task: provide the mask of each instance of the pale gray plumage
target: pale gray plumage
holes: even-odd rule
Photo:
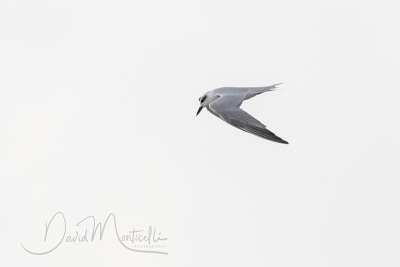
[[[199,114],[203,107],[207,108],[209,112],[220,118],[226,122],[242,130],[268,140],[281,143],[288,144],[288,142],[277,136],[266,128],[266,126],[239,107],[243,101],[262,93],[274,90],[278,84],[264,87],[225,87],[216,89],[208,92],[202,96],[199,100],[201,104],[196,116]]]

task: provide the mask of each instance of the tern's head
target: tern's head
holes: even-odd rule
[[[204,107],[208,105],[212,100],[211,99],[210,93],[209,92],[205,94],[199,98],[200,106],[197,112],[196,116],[200,113],[203,108]]]

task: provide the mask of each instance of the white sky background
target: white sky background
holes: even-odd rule
[[[395,1],[141,1],[0,1],[0,116],[1,260],[3,266],[182,266],[400,266],[399,168],[399,91],[400,47],[398,5]],[[70,225],[91,214],[101,221],[112,211],[123,229],[155,225],[169,238],[167,245],[168,256],[132,253],[120,247],[109,228],[103,241],[90,244],[64,244],[53,253],[43,256],[32,256],[21,249],[20,241],[40,250],[45,222],[57,211],[63,211]],[[284,81],[277,91],[263,94],[244,103],[243,107],[291,145],[285,145],[269,142],[233,128],[204,110],[195,118],[199,97],[205,92],[221,86],[263,86]]]

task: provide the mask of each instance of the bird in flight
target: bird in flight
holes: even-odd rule
[[[249,114],[240,108],[242,102],[264,92],[272,91],[281,83],[263,87],[224,87],[213,90],[206,93],[201,97],[199,98],[200,106],[197,112],[196,117],[205,106],[209,112],[235,127],[242,130],[268,140],[284,144],[288,144],[288,142],[279,137],[267,129],[266,126]]]

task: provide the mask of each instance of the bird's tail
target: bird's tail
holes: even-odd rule
[[[250,92],[249,98],[255,96],[255,95],[270,91],[274,91],[277,87],[279,85],[283,83],[278,83],[269,86],[259,87],[255,87],[249,88],[249,94]]]
[[[284,82],[282,82],[268,86],[264,87],[266,91],[274,91],[277,87],[283,83]]]

